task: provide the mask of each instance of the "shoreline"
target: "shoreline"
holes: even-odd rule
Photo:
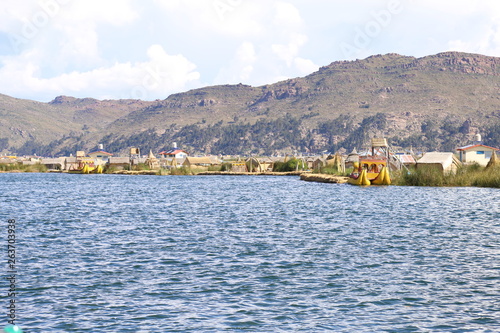
[[[312,182],[329,183],[342,184],[346,184],[348,181],[349,177],[340,176],[325,174],[320,174],[304,173],[300,175],[300,179],[304,181]]]
[[[302,181],[322,183],[343,184],[349,183],[348,182],[349,177],[333,175],[331,174],[317,174],[310,171],[278,172],[256,172],[252,173],[248,172],[203,171],[198,173],[184,174],[178,174],[177,176],[297,176]],[[496,174],[496,178],[491,182],[482,182],[478,181],[472,182],[452,184],[435,183],[423,184],[403,184],[400,182],[393,182],[393,184],[391,185],[417,187],[465,187],[488,188],[500,188],[500,174]],[[176,176],[159,172],[158,170],[145,170],[137,171],[122,170],[109,173],[102,173],[109,175],[138,175],[161,176]],[[13,170],[2,171],[1,169],[0,174],[13,173],[11,174],[34,173],[50,173],[73,174],[81,174],[55,170],[39,171]]]
[[[309,171],[279,172],[236,172],[214,171],[205,171],[194,174],[182,175],[179,176],[298,176],[301,180],[310,182],[329,183],[343,184],[347,183],[347,177],[325,174],[314,174]],[[119,171],[115,171],[111,173],[104,173],[102,174],[115,175],[139,175],[172,176],[169,174],[162,174],[155,170],[143,170],[139,171],[121,170]],[[0,171],[0,173],[50,173],[73,174],[79,174],[81,173],[76,173],[61,171],[50,170],[43,172],[28,172],[21,170],[12,170],[10,171]]]
[[[236,172],[214,171],[204,171],[196,174],[198,176],[211,176],[215,175],[234,176],[301,176],[302,174],[306,174],[309,173],[304,171],[284,172]]]
[[[236,172],[214,171],[203,171],[198,173],[190,174],[186,174],[186,176],[213,176],[217,175],[232,176],[300,176],[303,174],[309,174],[310,172],[305,171],[283,172]],[[171,174],[163,174],[157,170],[142,170],[138,171],[124,170],[120,170],[109,173],[103,173],[101,174],[116,175],[150,175],[167,176],[171,176]],[[9,171],[0,171],[0,173],[50,173],[73,174],[83,174],[76,172],[60,171],[56,170],[38,171],[11,170]]]

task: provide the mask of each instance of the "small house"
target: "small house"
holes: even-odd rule
[[[208,169],[209,166],[213,165],[211,159],[208,157],[191,157],[187,156],[182,165],[187,168],[196,167],[201,168]]]
[[[22,165],[24,166],[28,166],[40,164],[40,161],[38,160],[28,159],[24,159],[26,160],[22,160]]]
[[[326,160],[326,164],[328,167],[332,167],[336,168],[339,172],[345,172],[345,168],[346,162],[343,157],[338,154],[334,154],[336,155],[330,155]],[[359,157],[358,155],[358,159],[359,161]]]
[[[130,167],[131,159],[128,157],[118,157],[110,156],[108,162],[109,167],[116,168],[114,169],[122,170]]]
[[[458,148],[457,150],[459,154],[459,158],[462,163],[469,164],[476,163],[482,166],[486,166],[488,163],[493,153],[499,150],[499,149],[491,147],[481,144],[474,144]]]
[[[175,148],[167,151],[160,152],[159,155],[162,155],[166,158],[177,158],[175,159],[180,160],[184,159],[190,155],[184,150]]]
[[[155,170],[160,168],[160,164],[159,161],[154,155],[151,150],[150,151],[146,160],[146,163],[151,170]]]
[[[348,155],[344,162],[345,168],[352,168],[356,165],[359,165],[360,157],[355,148],[354,148],[352,152],[349,154]]]
[[[313,162],[311,166],[311,169],[315,170],[319,170],[327,165],[326,159],[321,157],[317,157]]]
[[[238,160],[238,161],[231,162],[231,172],[248,172],[247,166],[245,161]]]
[[[65,158],[63,157],[59,157],[61,158],[44,158],[41,160],[41,164],[46,166],[48,170],[63,170],[65,162]]]
[[[98,151],[92,152],[88,154],[94,161],[95,166],[100,165],[104,165],[108,163],[110,157],[114,155],[113,154],[100,150]]]
[[[445,173],[455,173],[461,164],[461,162],[457,159],[453,153],[449,152],[431,152],[423,154],[423,157],[418,160],[416,165],[417,169],[434,168],[439,170]]]
[[[258,159],[254,157],[250,157],[245,161],[247,169],[250,172],[263,172],[265,171],[262,166]]]
[[[414,166],[416,163],[416,161],[413,155],[409,154],[395,154],[395,156],[401,163],[402,164],[406,166]]]
[[[260,157],[262,158],[258,158],[258,160],[260,164],[263,171],[272,171],[274,163],[273,159],[272,159],[269,157]]]
[[[213,155],[209,155],[208,157],[211,161],[212,165],[222,165],[222,163],[221,159],[217,156]]]

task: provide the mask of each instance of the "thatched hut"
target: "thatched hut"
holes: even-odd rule
[[[151,150],[150,151],[146,160],[146,164],[148,165],[149,169],[153,170],[158,169],[160,168],[160,164],[159,161],[154,155]]]
[[[445,173],[455,173],[461,164],[461,162],[457,159],[453,153],[449,152],[430,152],[424,154],[422,158],[418,160],[416,165],[417,169],[432,168],[437,169]]]
[[[486,166],[486,168],[492,168],[490,167],[500,166],[500,161],[497,156],[496,152],[492,152],[491,158],[490,159]]]

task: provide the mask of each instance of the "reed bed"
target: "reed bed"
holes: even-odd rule
[[[487,168],[475,164],[473,165],[463,166],[458,169],[456,173],[444,173],[440,170],[431,168],[421,169],[414,169],[404,172],[394,173],[392,176],[394,185],[406,186],[447,186],[464,187],[468,186],[487,187],[500,188],[500,166],[495,166]]]
[[[39,164],[28,165],[24,165],[20,163],[13,163],[11,164],[0,164],[0,172],[47,172],[48,170],[46,166],[38,163]]]

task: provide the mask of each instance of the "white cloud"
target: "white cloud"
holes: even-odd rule
[[[251,80],[251,76],[254,71],[254,65],[258,58],[253,44],[249,42],[243,42],[238,48],[235,53],[233,60],[229,66],[220,70],[214,82],[218,84],[231,83],[247,83]]]
[[[98,49],[99,37],[97,31],[84,24],[74,24],[72,25],[65,26],[60,39],[59,52],[59,57],[63,59],[71,59],[80,63],[87,63],[93,60],[98,62],[99,58],[99,47]]]
[[[104,0],[4,0],[0,10],[0,92],[31,98],[51,99],[56,94],[99,96],[145,95],[149,98],[163,98],[169,93],[199,86],[202,71],[204,85],[232,83],[240,82],[255,85],[271,83],[278,79],[306,75],[318,69],[318,63],[323,65],[334,61],[380,53],[394,52],[407,55],[422,56],[445,51],[449,49],[500,56],[500,1],[486,0],[479,2],[464,0],[383,0],[363,1],[363,7],[356,3],[337,0],[317,0],[312,3],[301,0]],[[352,57],[347,57],[341,46],[350,44],[356,51]],[[391,5],[400,3],[398,12],[384,17]],[[359,34],[367,35],[366,43],[360,43]],[[370,30],[376,23],[380,25],[380,29]],[[13,47],[8,47],[9,38],[14,42]]]
[[[291,27],[294,28],[302,26],[304,22],[300,14],[300,12],[295,6],[290,3],[284,2],[277,2],[275,5],[275,10],[276,12],[274,20],[274,24],[282,29],[286,29]]]
[[[476,40],[471,41],[469,40],[465,41],[460,39],[448,41],[448,50],[453,51],[459,51],[473,53],[483,54],[493,56],[500,56],[500,26],[492,27]]]
[[[131,0],[108,0],[104,1],[100,0],[94,0],[76,1],[64,0],[68,5],[61,5],[61,11],[64,11],[64,15],[60,15],[67,23],[72,22],[94,22],[105,23],[120,26],[133,21],[138,18],[136,11],[132,8]],[[44,0],[51,2],[62,0]]]
[[[290,40],[288,44],[276,44],[272,45],[272,49],[273,53],[286,62],[287,66],[291,67],[295,58],[296,58],[299,53],[301,47],[306,43],[308,39],[306,35],[302,34],[295,34],[290,37]]]
[[[197,34],[210,32],[222,36],[235,36],[240,37],[255,36],[265,32],[263,21],[263,14],[266,13],[266,3],[241,0],[192,0],[188,1],[166,0],[154,0],[165,11],[166,15],[172,16],[173,19],[179,27],[185,33]],[[183,20],[178,20],[180,16]]]
[[[169,11],[177,9],[182,3],[182,1],[180,0],[154,0],[154,2],[161,6],[166,10]]]
[[[312,60],[300,58],[301,57],[296,57],[294,60],[294,64],[295,68],[299,71],[301,75],[307,75],[312,73],[318,70],[320,66],[316,65]]]
[[[238,49],[236,53],[237,58],[240,62],[245,63],[252,63],[256,61],[256,56],[255,49],[253,44],[249,42],[244,42]]]
[[[487,2],[478,7],[473,11],[464,14],[461,18],[462,22],[472,21],[476,17],[481,17],[480,22],[474,22],[474,28],[469,28],[472,32],[469,34],[464,34],[455,39],[451,39],[448,43],[448,49],[450,50],[477,53],[493,56],[500,56],[500,2],[497,1],[493,2]]]
[[[116,98],[136,98],[147,99],[166,98],[169,94],[184,89],[200,78],[200,74],[195,71],[196,66],[182,55],[168,55],[160,45],[153,45],[147,51],[149,61],[134,63],[117,63],[108,67],[102,67],[84,72],[74,71],[50,78],[41,78],[40,73],[40,67],[32,59],[36,59],[36,55],[27,53],[17,58],[12,57],[1,59],[4,66],[0,70],[0,77],[7,79],[0,81],[0,91],[15,96],[24,96],[26,89],[32,94],[42,95],[44,100],[51,100],[55,95],[67,94],[82,97],[91,97],[112,96]],[[11,82],[19,82],[13,86]]]

